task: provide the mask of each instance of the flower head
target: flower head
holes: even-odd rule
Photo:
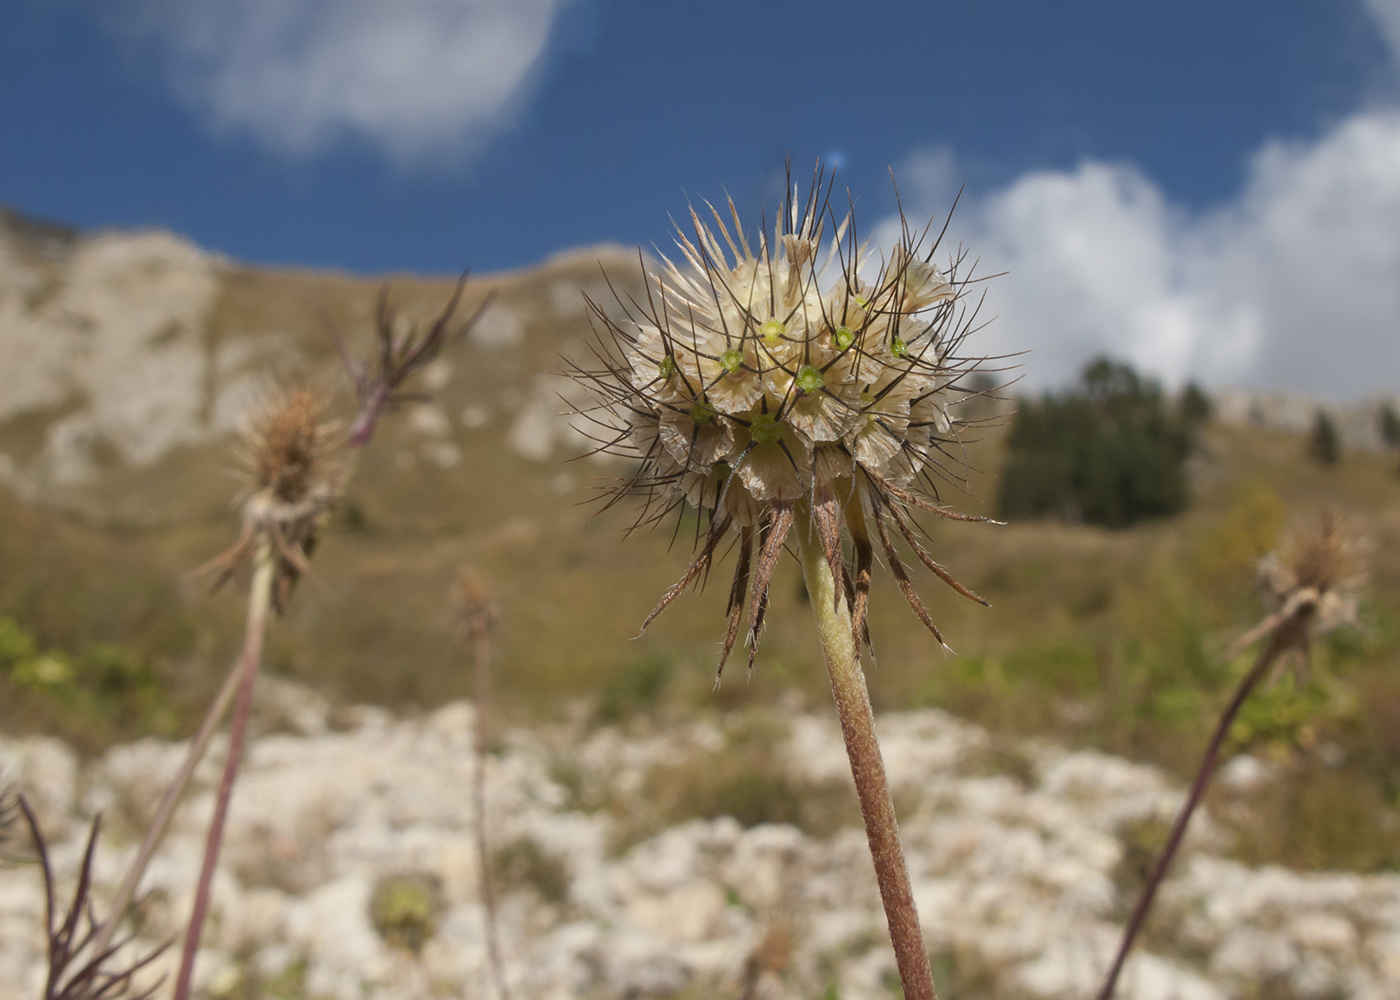
[[[1333,510],[1323,509],[1311,521],[1295,524],[1278,548],[1264,557],[1259,566],[1259,587],[1271,613],[1233,645],[1231,655],[1269,634],[1281,653],[1292,661],[1296,680],[1300,685],[1307,680],[1311,639],[1343,625],[1358,627],[1356,590],[1366,581],[1367,542]]]
[[[933,262],[940,240],[903,226],[899,243],[886,258],[860,245],[851,215],[838,220],[829,202],[831,184],[819,166],[805,198],[793,190],[772,233],[760,231],[752,242],[731,200],[727,219],[711,205],[706,219],[692,208],[690,231],[677,229],[678,258],[647,274],[644,301],[618,296],[621,318],[590,302],[601,368],[573,367],[573,374],[591,387],[597,405],[583,411],[600,451],[638,460],[637,474],[613,488],[611,501],[640,493],[644,507],[637,524],[652,522],[683,506],[699,510],[709,526],[686,573],[645,621],[644,628],[688,586],[707,574],[721,540],[736,535],[738,552],[720,671],[746,617],[751,668],[767,604],[769,582],[798,509],[811,525],[851,612],[856,635],[868,643],[865,609],[877,541],[912,610],[941,642],[942,636],[915,593],[891,536],[897,530],[925,566],[964,595],[980,602],[925,551],[910,513],[915,508],[958,520],[986,520],[952,512],[938,501],[938,479],[962,479],[953,405],[971,392],[961,382],[979,363],[959,355],[977,311],[963,302],[971,279],[957,275],[962,256],[953,256],[946,270]],[[853,573],[845,572],[845,539],[853,549]]]
[[[196,575],[215,574],[215,590],[252,558],[259,545],[265,542],[274,546],[278,559],[272,595],[273,605],[280,613],[295,581],[309,568],[307,560],[314,548],[320,524],[338,492],[343,470],[331,454],[341,445],[340,425],[326,419],[327,398],[307,388],[277,387],[256,406],[244,426],[238,453],[243,466],[243,526],[239,539],[232,547],[196,571]]]

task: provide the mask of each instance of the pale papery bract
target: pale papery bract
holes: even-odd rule
[[[946,268],[934,262],[941,236],[903,226],[899,243],[885,256],[859,243],[852,214],[838,219],[830,204],[831,184],[819,166],[805,197],[793,189],[772,233],[761,227],[752,242],[731,200],[728,220],[708,204],[708,221],[692,208],[690,230],[676,229],[677,258],[645,271],[642,297],[616,294],[615,310],[590,300],[599,368],[571,362],[571,374],[591,388],[595,403],[577,412],[600,452],[636,460],[636,473],[609,489],[608,506],[629,495],[642,498],[641,526],[689,506],[703,514],[697,556],[644,622],[643,629],[687,587],[707,575],[722,540],[736,535],[737,560],[729,600],[729,628],[719,662],[721,672],[746,616],[751,669],[767,606],[769,582],[800,504],[851,610],[856,638],[868,644],[868,592],[877,541],[909,604],[941,644],[944,639],[915,592],[892,538],[902,536],[922,563],[961,594],[985,604],[929,556],[910,513],[916,509],[959,520],[988,520],[954,512],[939,501],[939,483],[965,485],[965,465],[952,406],[977,391],[966,380],[986,359],[963,356],[964,341],[975,325],[977,308],[965,302],[973,278],[959,274],[964,255],[949,254]]]

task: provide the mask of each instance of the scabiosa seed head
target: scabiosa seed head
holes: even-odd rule
[[[1264,636],[1272,636],[1281,651],[1280,663],[1291,662],[1296,682],[1301,686],[1308,680],[1311,639],[1345,624],[1359,628],[1357,592],[1366,580],[1369,545],[1359,530],[1334,511],[1325,508],[1310,519],[1294,523],[1277,549],[1265,556],[1259,565],[1259,587],[1270,613],[1231,647],[1231,657]]]
[[[281,612],[296,580],[309,568],[307,560],[314,549],[322,520],[338,492],[345,471],[336,455],[344,442],[339,423],[326,419],[328,399],[310,389],[279,386],[270,391],[246,419],[237,453],[243,466],[244,489],[241,493],[243,520],[241,535],[234,545],[198,570],[195,575],[213,574],[215,590],[227,582],[240,567],[250,561],[264,541],[273,546],[279,558],[272,593],[272,605]]]
[[[899,243],[887,257],[859,244],[851,215],[838,220],[829,203],[831,184],[819,164],[805,197],[794,188],[773,231],[749,234],[730,200],[727,219],[707,204],[708,219],[692,208],[690,230],[677,229],[678,257],[645,274],[644,298],[617,297],[620,317],[589,301],[601,368],[571,365],[572,374],[591,388],[596,405],[580,411],[600,451],[638,460],[637,473],[612,490],[613,498],[642,495],[641,525],[684,507],[698,508],[707,526],[691,567],[647,619],[644,628],[689,585],[707,573],[720,540],[737,535],[738,559],[730,597],[730,628],[720,661],[721,670],[746,613],[751,665],[766,607],[769,581],[797,510],[818,536],[841,595],[849,602],[857,638],[867,640],[866,604],[875,543],[879,544],[912,609],[941,642],[943,638],[914,592],[892,540],[891,527],[904,537],[920,561],[965,596],[983,603],[927,555],[910,514],[914,508],[957,519],[986,520],[950,512],[938,500],[938,480],[964,481],[952,406],[971,392],[961,381],[982,362],[960,353],[977,313],[965,303],[971,279],[958,273],[964,257],[954,253],[945,269],[934,262],[940,239],[904,226]],[[844,573],[847,541],[853,554],[854,573]]]

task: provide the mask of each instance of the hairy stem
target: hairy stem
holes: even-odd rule
[[[247,725],[251,711],[253,689],[260,662],[269,609],[276,560],[270,543],[265,540],[258,549],[249,597],[249,609],[243,650],[238,673],[237,698],[231,723],[228,754],[216,801],[215,812],[208,831],[202,868],[185,940],[173,1000],[188,1000],[195,961],[204,922],[208,912],[213,874],[217,863],[234,783],[241,760]]]
[[[1231,700],[1221,715],[1186,799],[1178,815],[1162,853],[1145,884],[1126,928],[1114,961],[1097,1000],[1111,1000],[1120,974],[1133,944],[1143,925],[1162,881],[1183,839],[1191,817],[1202,799],[1214,771],[1218,756],[1239,711],[1249,695],[1272,666],[1280,652],[1296,639],[1305,622],[1297,616],[1286,620],[1275,629],[1251,668],[1240,681]]]
[[[233,697],[249,651],[247,642],[235,661],[193,740],[180,770],[165,792],[151,821],[135,858],[124,879],[113,902],[109,917],[103,924],[94,942],[93,953],[100,954],[109,947],[126,909],[130,905],[146,868],[167,828],[177,802],[195,769],[204,756],[210,741]]]
[[[850,611],[844,600],[836,603],[835,582],[821,546],[812,531],[809,513],[799,504],[794,534],[799,542],[805,581],[816,621],[846,747],[856,785],[871,854],[906,1000],[937,1000],[898,830],[892,799],[874,726],[873,714],[853,635]]]

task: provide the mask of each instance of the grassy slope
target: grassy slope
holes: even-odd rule
[[[1205,434],[1193,509],[1183,517],[1117,532],[1047,523],[1009,525],[929,524],[936,556],[995,606],[975,607],[921,573],[919,586],[959,658],[938,653],[885,573],[875,587],[872,615],[878,658],[870,676],[879,706],[945,705],[1007,733],[1032,731],[1154,760],[1184,775],[1240,665],[1221,664],[1219,652],[1260,613],[1251,593],[1253,564],[1289,512],[1331,502],[1363,516],[1377,544],[1364,638],[1340,638],[1319,653],[1319,681],[1300,695],[1285,685],[1266,694],[1241,737],[1278,762],[1285,780],[1242,808],[1241,822],[1276,832],[1251,839],[1241,850],[1301,864],[1389,865],[1397,861],[1384,835],[1400,785],[1400,678],[1395,676],[1400,613],[1400,487],[1391,457],[1352,454],[1333,470],[1310,465],[1296,435],[1215,427]],[[488,579],[503,610],[499,639],[499,687],[505,713],[517,719],[551,717],[582,695],[658,714],[770,704],[793,688],[814,705],[828,699],[795,564],[780,568],[757,672],[747,685],[738,659],[718,696],[709,693],[729,571],[724,564],[707,592],[679,600],[641,641],[629,640],[657,597],[683,571],[690,545],[662,530],[620,539],[628,518],[618,511],[593,519],[583,506],[594,465],[556,466],[523,458],[506,443],[517,406],[563,351],[578,352],[587,326],[554,298],[560,287],[597,282],[591,260],[564,260],[547,273],[508,275],[472,284],[475,302],[490,287],[525,320],[523,342],[501,347],[465,342],[453,351],[453,376],[438,394],[462,461],[445,469],[424,458],[423,438],[400,417],[384,425],[285,619],[273,628],[269,669],[316,685],[337,699],[427,707],[470,692],[446,594],[457,568],[471,563]],[[95,642],[115,643],[154,670],[160,698],[135,710],[117,696],[68,702],[0,680],[0,726],[62,733],[91,749],[143,730],[186,732],[235,648],[242,615],[238,593],[209,595],[181,575],[225,546],[237,532],[226,442],[172,453],[148,470],[113,469],[73,505],[84,519],[0,497],[0,607],[50,647],[80,655]],[[378,285],[338,275],[233,270],[208,330],[211,352],[228,340],[276,333],[299,364],[330,384],[335,375],[318,314],[363,337]],[[429,316],[450,289],[449,282],[396,281],[394,297],[410,315]],[[945,499],[966,510],[988,512],[996,481],[979,471],[966,494],[950,488]],[[999,432],[968,446],[975,469],[998,467]],[[465,406],[485,403],[492,419],[473,430],[455,420]],[[0,439],[38,437],[44,426],[10,422]]]

